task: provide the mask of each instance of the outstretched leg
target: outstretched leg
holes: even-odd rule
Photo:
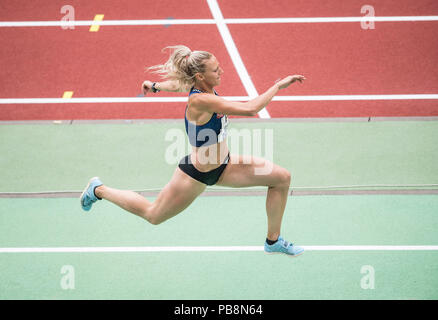
[[[95,193],[97,197],[107,200],[119,206],[124,209],[145,219],[153,224],[159,224],[181,212],[191,204],[205,189],[206,185],[195,180],[183,172],[177,167],[171,180],[162,190],[155,201],[151,202],[136,192],[124,190],[119,190],[108,187],[104,185],[100,186],[95,189]]]

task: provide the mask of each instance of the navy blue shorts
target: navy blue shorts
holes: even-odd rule
[[[191,161],[190,155],[185,156],[187,157],[182,158],[179,164],[179,168],[188,175],[194,179],[203,183],[210,186],[216,184],[226,167],[229,161],[230,154],[228,154],[224,162],[217,168],[207,172],[201,172],[197,170]]]

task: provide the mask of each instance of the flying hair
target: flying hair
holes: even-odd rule
[[[181,45],[169,46],[162,49],[162,53],[166,50],[170,50],[170,57],[165,63],[147,68],[147,71],[153,70],[152,72],[160,74],[161,78],[168,80],[177,80],[181,87],[189,87],[195,85],[195,78],[196,74],[205,72],[205,60],[208,60],[212,55],[211,53],[204,51],[192,51],[187,46]]]

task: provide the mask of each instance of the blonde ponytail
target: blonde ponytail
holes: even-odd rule
[[[177,80],[181,87],[189,87],[194,85],[196,73],[203,73],[205,70],[205,60],[209,59],[212,55],[208,52],[204,51],[192,51],[187,47],[183,45],[179,45],[177,46],[171,46],[167,47],[162,50],[170,49],[171,53],[169,59],[163,64],[154,66],[147,68],[147,71],[154,70],[153,72],[160,74],[163,79],[172,80]]]

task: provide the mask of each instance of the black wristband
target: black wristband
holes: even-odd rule
[[[155,93],[161,91],[155,87],[156,83],[157,82],[154,82],[151,88],[152,92]]]

